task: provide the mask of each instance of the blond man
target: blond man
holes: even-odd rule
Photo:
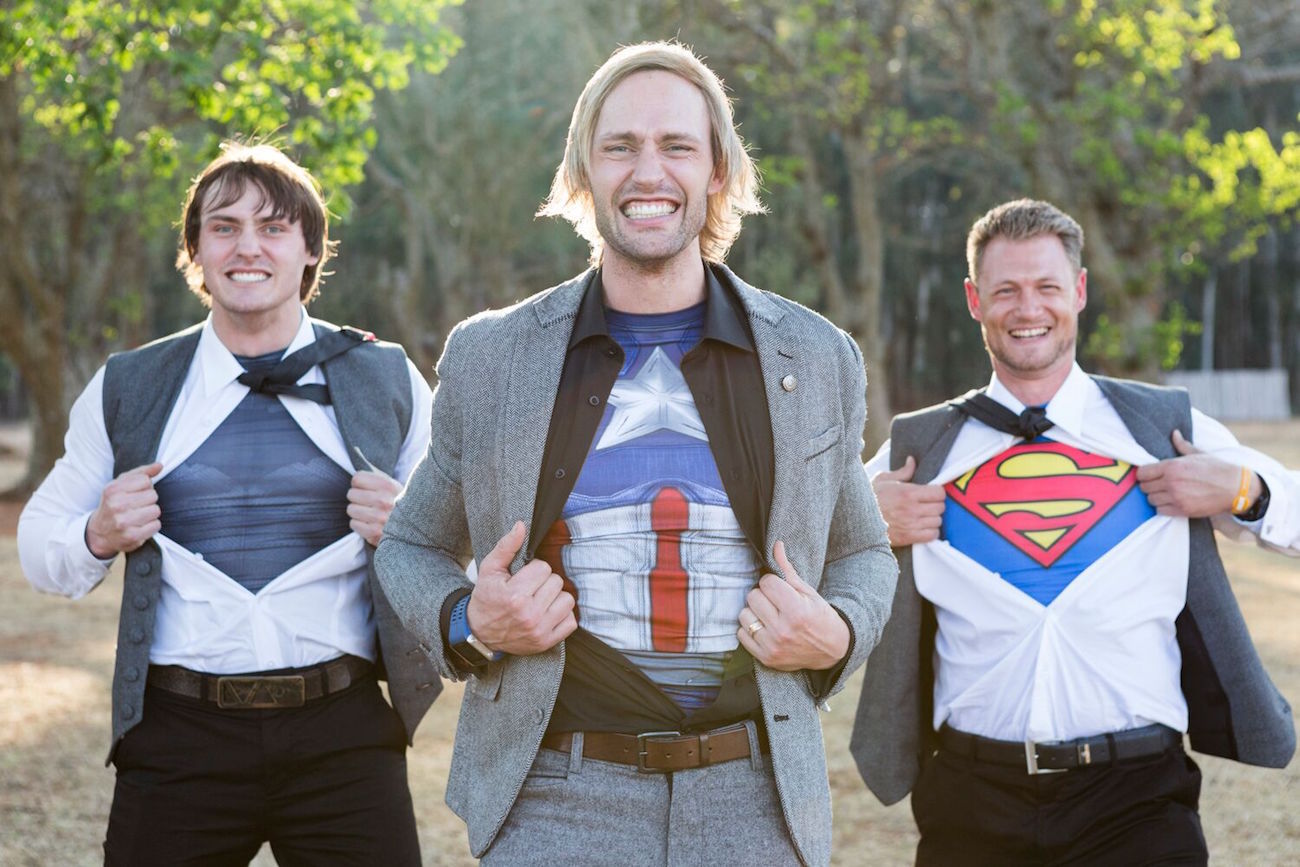
[[[446,801],[467,823],[471,852],[486,864],[825,864],[830,858],[830,796],[816,705],[840,688],[873,646],[887,617],[896,571],[876,505],[858,460],[865,412],[862,358],[852,339],[809,310],[746,284],[721,263],[746,214],[759,211],[754,168],[738,136],[720,80],[679,44],[653,43],[618,50],[592,77],[575,107],[564,158],[543,213],[566,217],[592,246],[592,270],[507,309],[474,316],[451,333],[440,363],[430,452],[392,516],[376,561],[382,583],[408,627],[419,633],[448,677],[468,679]],[[467,583],[460,564],[472,555],[478,559],[477,583]]]

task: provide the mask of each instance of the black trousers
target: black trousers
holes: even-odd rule
[[[916,861],[917,865],[998,865],[1205,865],[1209,859],[1197,809],[1201,779],[1198,767],[1178,746],[1161,755],[1117,764],[1031,776],[1024,769],[987,764],[941,751],[926,763],[912,795],[912,810],[921,834]]]
[[[269,842],[278,865],[420,865],[420,854],[406,772],[404,728],[371,677],[344,690],[297,708],[266,710],[221,710],[213,704],[150,688],[146,692],[142,722],[126,734],[115,755],[117,778],[105,844],[105,864],[124,867],[163,865],[247,865],[264,842]]]

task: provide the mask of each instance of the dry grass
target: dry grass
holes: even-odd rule
[[[117,569],[95,593],[76,603],[32,593],[20,574],[12,535],[0,540],[0,703],[0,865],[88,865],[102,863],[100,845],[113,787],[113,772],[103,766],[109,731],[109,687],[121,578]],[[1300,862],[1300,762],[1284,772],[1264,770],[1198,756],[1205,778],[1201,809],[1214,863],[1229,865],[1282,865]],[[906,804],[884,809],[865,790],[848,756],[847,745],[856,699],[856,682],[824,718],[835,813],[836,864],[909,865],[916,835]],[[1223,552],[1257,645],[1280,689],[1295,700],[1300,694],[1300,562],[1228,542]],[[459,686],[451,685],[426,719],[408,759],[426,865],[470,865],[463,826],[443,804],[443,791],[460,697]],[[1300,422],[1236,426],[1242,439],[1300,468]],[[14,469],[0,459],[0,480]],[[256,864],[273,864],[265,849]]]

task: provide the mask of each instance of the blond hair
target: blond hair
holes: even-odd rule
[[[596,124],[606,99],[619,83],[637,73],[656,70],[670,72],[695,86],[704,97],[710,121],[710,143],[715,170],[722,178],[721,189],[708,197],[705,223],[699,237],[702,259],[721,263],[740,232],[744,215],[765,212],[758,196],[758,171],[735,126],[731,105],[721,80],[688,48],[676,42],[649,42],[620,48],[592,75],[575,105],[567,135],[565,153],[557,169],[548,198],[537,212],[538,216],[558,216],[570,221],[576,232],[590,243],[592,265],[600,264],[604,245],[595,222],[595,207],[590,187],[590,158]]]

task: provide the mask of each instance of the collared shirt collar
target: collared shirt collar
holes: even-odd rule
[[[706,264],[706,310],[702,339],[716,340],[752,353],[755,349],[752,337],[746,324],[744,310],[734,292],[724,285],[713,269]],[[609,335],[604,312],[603,285],[599,268],[593,276],[580,304],[568,346],[570,350],[588,337]]]
[[[210,397],[234,381],[244,372],[244,368],[215,333],[210,312],[202,328],[195,356],[201,372],[205,397]],[[315,341],[315,333],[305,309],[301,308],[298,330],[286,350],[286,355]]]
[[[1057,426],[1076,437],[1081,436],[1085,411],[1089,397],[1096,388],[1095,384],[1075,361],[1066,379],[1046,405],[1047,417]],[[1017,414],[1026,406],[1002,384],[994,372],[987,390],[988,395]]]

